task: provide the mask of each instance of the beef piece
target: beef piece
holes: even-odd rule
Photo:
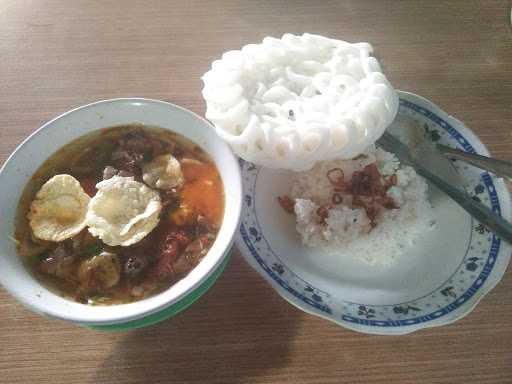
[[[184,250],[181,258],[185,258],[192,267],[198,264],[202,258],[206,255],[214,241],[215,237],[212,233],[202,235],[190,242]]]
[[[106,180],[112,178],[113,176],[130,177],[134,176],[134,174],[133,173],[126,170],[119,170],[115,168],[112,166],[107,166],[103,171],[103,180]]]
[[[163,208],[168,206],[169,210],[175,209],[179,207],[180,201],[180,199],[176,189],[172,188],[173,189],[165,190],[160,190],[160,196]]]
[[[142,153],[149,153],[153,155],[162,152],[163,147],[162,143],[158,140],[151,137],[141,130],[133,130],[125,135],[120,142],[122,148],[128,151]]]
[[[143,254],[135,254],[128,257],[124,264],[124,268],[123,269],[124,273],[132,277],[137,276],[141,272],[147,267],[149,263],[149,257]]]
[[[154,272],[159,280],[162,280],[175,275],[174,264],[188,244],[190,243],[190,239],[184,231],[180,230],[176,230],[168,234],[163,242],[160,252],[160,256],[158,261],[154,268]]]
[[[39,265],[39,269],[42,273],[54,275],[58,277],[68,279],[66,278],[72,279],[71,272],[73,264],[77,257],[74,251],[72,241],[66,241],[57,245],[55,249],[49,253],[47,257],[42,260]]]
[[[113,151],[111,159],[114,167],[120,170],[126,171],[133,174],[140,174],[141,172],[140,166],[144,160],[144,153],[130,151],[120,148]]]
[[[189,273],[203,258],[208,252],[215,238],[215,236],[211,234],[203,234],[198,237],[188,244],[181,254],[173,264],[173,271],[175,275],[182,277]]]

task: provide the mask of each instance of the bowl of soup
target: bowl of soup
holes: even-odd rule
[[[135,98],[100,101],[69,111],[42,126],[23,142],[6,161],[0,172],[0,182],[3,198],[0,202],[2,216],[0,235],[0,282],[7,291],[29,308],[43,315],[99,329],[112,330],[136,328],[156,323],[185,309],[210,288],[227,264],[234,234],[238,226],[241,210],[241,177],[237,159],[207,121],[187,110],[167,102]]]

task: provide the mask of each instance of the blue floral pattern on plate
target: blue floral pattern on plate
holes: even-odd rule
[[[509,254],[500,251],[503,247],[502,241],[479,223],[474,222],[467,253],[461,263],[448,280],[429,293],[410,301],[383,305],[372,305],[341,300],[337,298],[333,301],[334,293],[324,292],[294,273],[278,256],[262,234],[254,207],[254,194],[260,167],[241,161],[244,180],[244,210],[237,242],[245,257],[282,294],[282,290],[286,291],[285,298],[300,308],[356,330],[370,333],[393,334],[407,333],[420,328],[454,321],[470,311],[476,302],[499,281],[508,262]],[[429,107],[429,102],[414,95],[400,92],[400,113],[424,121],[425,134],[430,140],[461,148],[468,152],[476,152],[471,143],[478,139],[467,137],[454,127],[455,123],[463,127],[461,123],[453,119],[442,118]],[[471,176],[467,166],[455,161],[454,166],[467,182],[467,190],[472,197],[488,205],[497,213],[501,213],[500,200],[492,177],[487,173],[481,173],[478,178]],[[493,276],[492,281],[484,292],[482,288],[489,277]],[[499,271],[494,267],[500,257]],[[471,132],[464,127],[467,134],[472,136]]]

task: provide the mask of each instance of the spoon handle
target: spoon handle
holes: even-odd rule
[[[479,168],[486,170],[500,177],[503,177],[512,180],[512,162],[496,159],[476,154],[469,153],[439,144],[437,144],[437,147],[441,152],[449,157],[464,161]]]
[[[419,174],[432,183],[449,196],[473,217],[493,232],[512,245],[512,224],[505,220],[499,215],[483,204],[473,200],[470,196],[449,184],[420,165],[416,163],[414,166],[418,174]]]

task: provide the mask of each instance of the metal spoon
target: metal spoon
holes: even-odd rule
[[[512,180],[512,162],[496,159],[476,154],[466,152],[439,144],[436,145],[437,149],[445,155],[451,158],[464,161],[481,169],[486,170],[500,177]]]
[[[429,169],[425,165],[424,156],[418,156],[417,152],[413,151],[390,133],[385,132],[381,138],[376,143],[385,150],[394,153],[402,163],[412,166],[418,173],[448,195],[473,217],[504,240],[512,244],[512,224],[508,222],[485,205],[475,201],[468,195],[436,175]],[[432,148],[429,157],[444,156],[439,153],[435,154],[436,149]],[[422,145],[421,148],[424,155],[428,147]]]

